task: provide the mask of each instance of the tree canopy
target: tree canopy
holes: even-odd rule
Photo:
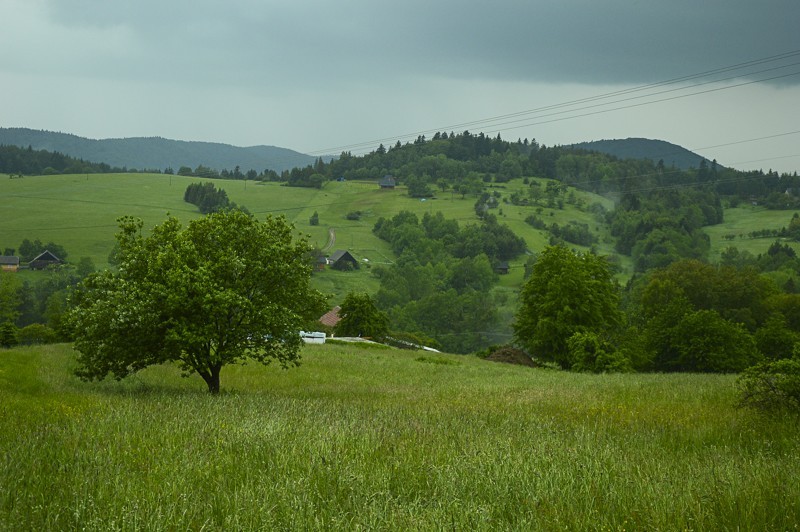
[[[379,337],[387,334],[389,321],[387,316],[377,308],[371,297],[365,293],[349,293],[341,304],[339,312],[341,319],[335,327],[336,334],[340,336],[352,336]]]
[[[275,359],[285,366],[296,362],[301,341],[298,331],[324,308],[324,297],[309,286],[311,269],[306,259],[309,247],[304,238],[293,239],[293,227],[283,218],[268,217],[263,223],[237,209],[214,213],[189,223],[184,229],[174,216],[153,229],[149,236],[143,236],[142,220],[126,217],[119,219],[119,270],[92,274],[80,284],[73,294],[67,319],[75,338],[75,348],[80,352],[78,375],[86,379],[101,379],[110,374],[119,379],[148,366],[169,361],[176,361],[187,374],[195,372],[204,379],[211,393],[219,392],[221,367],[250,358],[265,363]]]
[[[591,333],[602,335],[609,333],[622,322],[622,314],[620,310],[618,288],[612,277],[610,266],[605,258],[590,253],[578,254],[562,246],[552,246],[545,249],[532,267],[530,278],[522,288],[519,308],[514,325],[515,334],[518,341],[535,356],[556,362],[564,368],[572,366],[568,341],[575,333]]]

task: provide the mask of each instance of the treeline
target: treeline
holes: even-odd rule
[[[561,246],[552,246],[539,254],[520,296],[520,307],[514,324],[516,340],[539,360],[555,362],[565,369],[600,372],[619,371],[700,372],[739,372],[759,363],[793,358],[800,345],[800,294],[785,292],[769,277],[750,266],[714,265],[691,259],[683,259],[633,278],[623,290],[612,277],[610,264],[603,258],[591,253],[575,253]]]
[[[182,166],[178,169],[177,174],[183,176],[222,179],[266,181],[279,181],[280,177],[274,170],[266,169],[259,173],[253,169],[242,172],[239,166],[236,166],[233,171],[225,169],[219,171],[203,165],[199,165],[194,169],[187,166]],[[171,167],[164,170],[164,174],[171,174],[175,173]]]
[[[596,193],[633,193],[656,188],[706,185],[719,195],[741,201],[758,201],[775,208],[792,208],[800,194],[800,179],[796,174],[756,171],[743,172],[718,166],[716,162],[698,158],[697,168],[686,170],[666,166],[662,160],[634,159],[622,160],[610,155],[564,146],[548,147],[527,139],[514,142],[467,131],[460,133],[436,133],[430,140],[421,135],[413,142],[386,147],[381,145],[373,152],[358,157],[344,151],[338,158],[326,163],[319,158],[313,165],[282,172],[280,180],[296,186],[319,186],[319,179],[376,180],[389,173],[405,185],[410,185],[418,196],[438,190],[459,193],[481,193],[481,183],[501,183],[524,176],[544,177]]]
[[[38,239],[31,240],[25,237],[18,248],[3,247],[3,255],[8,256],[19,256],[21,263],[29,262],[44,251],[49,251],[63,261],[67,259],[67,252],[64,247],[51,241],[44,243]]]
[[[124,172],[128,170],[113,167],[104,163],[94,163],[71,157],[60,153],[43,150],[35,150],[31,147],[25,148],[14,146],[0,145],[0,173],[15,175],[41,175],[101,173]]]
[[[771,278],[760,274],[756,268],[727,265],[713,265],[685,258],[664,268],[656,269],[633,281],[628,288],[626,312],[631,327],[626,338],[630,353],[638,353],[637,369],[664,371],[738,372],[763,360],[776,360],[792,357],[794,346],[800,339],[800,294],[784,292]]]
[[[4,329],[1,345],[47,343],[69,340],[69,336],[63,327],[62,318],[67,309],[67,294],[83,278],[95,271],[95,266],[89,257],[82,257],[76,264],[64,266],[48,271],[46,275],[33,278],[22,277],[17,273],[0,271],[0,326]],[[48,243],[48,249],[59,249],[59,247]],[[58,251],[66,256],[63,248]]]
[[[472,352],[493,342],[492,331],[498,324],[497,305],[490,292],[497,279],[495,268],[500,262],[516,257],[525,251],[525,243],[505,226],[498,224],[494,216],[488,216],[480,223],[460,227],[457,221],[445,219],[442,213],[426,213],[421,220],[413,213],[403,211],[390,219],[380,218],[372,229],[375,234],[389,243],[398,258],[391,267],[377,266],[372,269],[380,281],[380,288],[375,297],[378,307],[389,315],[391,329],[423,334],[434,338],[448,351],[462,353]]]
[[[184,196],[184,201],[198,206],[201,213],[206,214],[225,209],[238,209],[246,211],[244,207],[239,206],[230,200],[225,190],[216,188],[214,184],[210,182],[194,183],[187,186]]]

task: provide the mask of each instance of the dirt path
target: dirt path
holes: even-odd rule
[[[328,232],[329,236],[328,241],[326,245],[322,250],[323,251],[328,251],[334,247],[336,239],[335,230],[335,229],[331,227]]]

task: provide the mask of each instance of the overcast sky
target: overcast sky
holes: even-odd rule
[[[0,125],[60,131],[92,138],[148,136],[221,142],[240,146],[275,145],[309,153],[363,152],[437,130],[485,132],[508,139],[531,138],[548,145],[612,138],[641,137],[667,140],[734,167],[800,171],[800,0],[483,0],[291,0],[0,0]],[[667,85],[650,84],[737,67]]]

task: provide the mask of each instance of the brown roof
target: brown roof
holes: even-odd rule
[[[341,319],[338,313],[341,307],[337,305],[331,310],[322,316],[319,320],[320,323],[327,326],[334,327]]]

